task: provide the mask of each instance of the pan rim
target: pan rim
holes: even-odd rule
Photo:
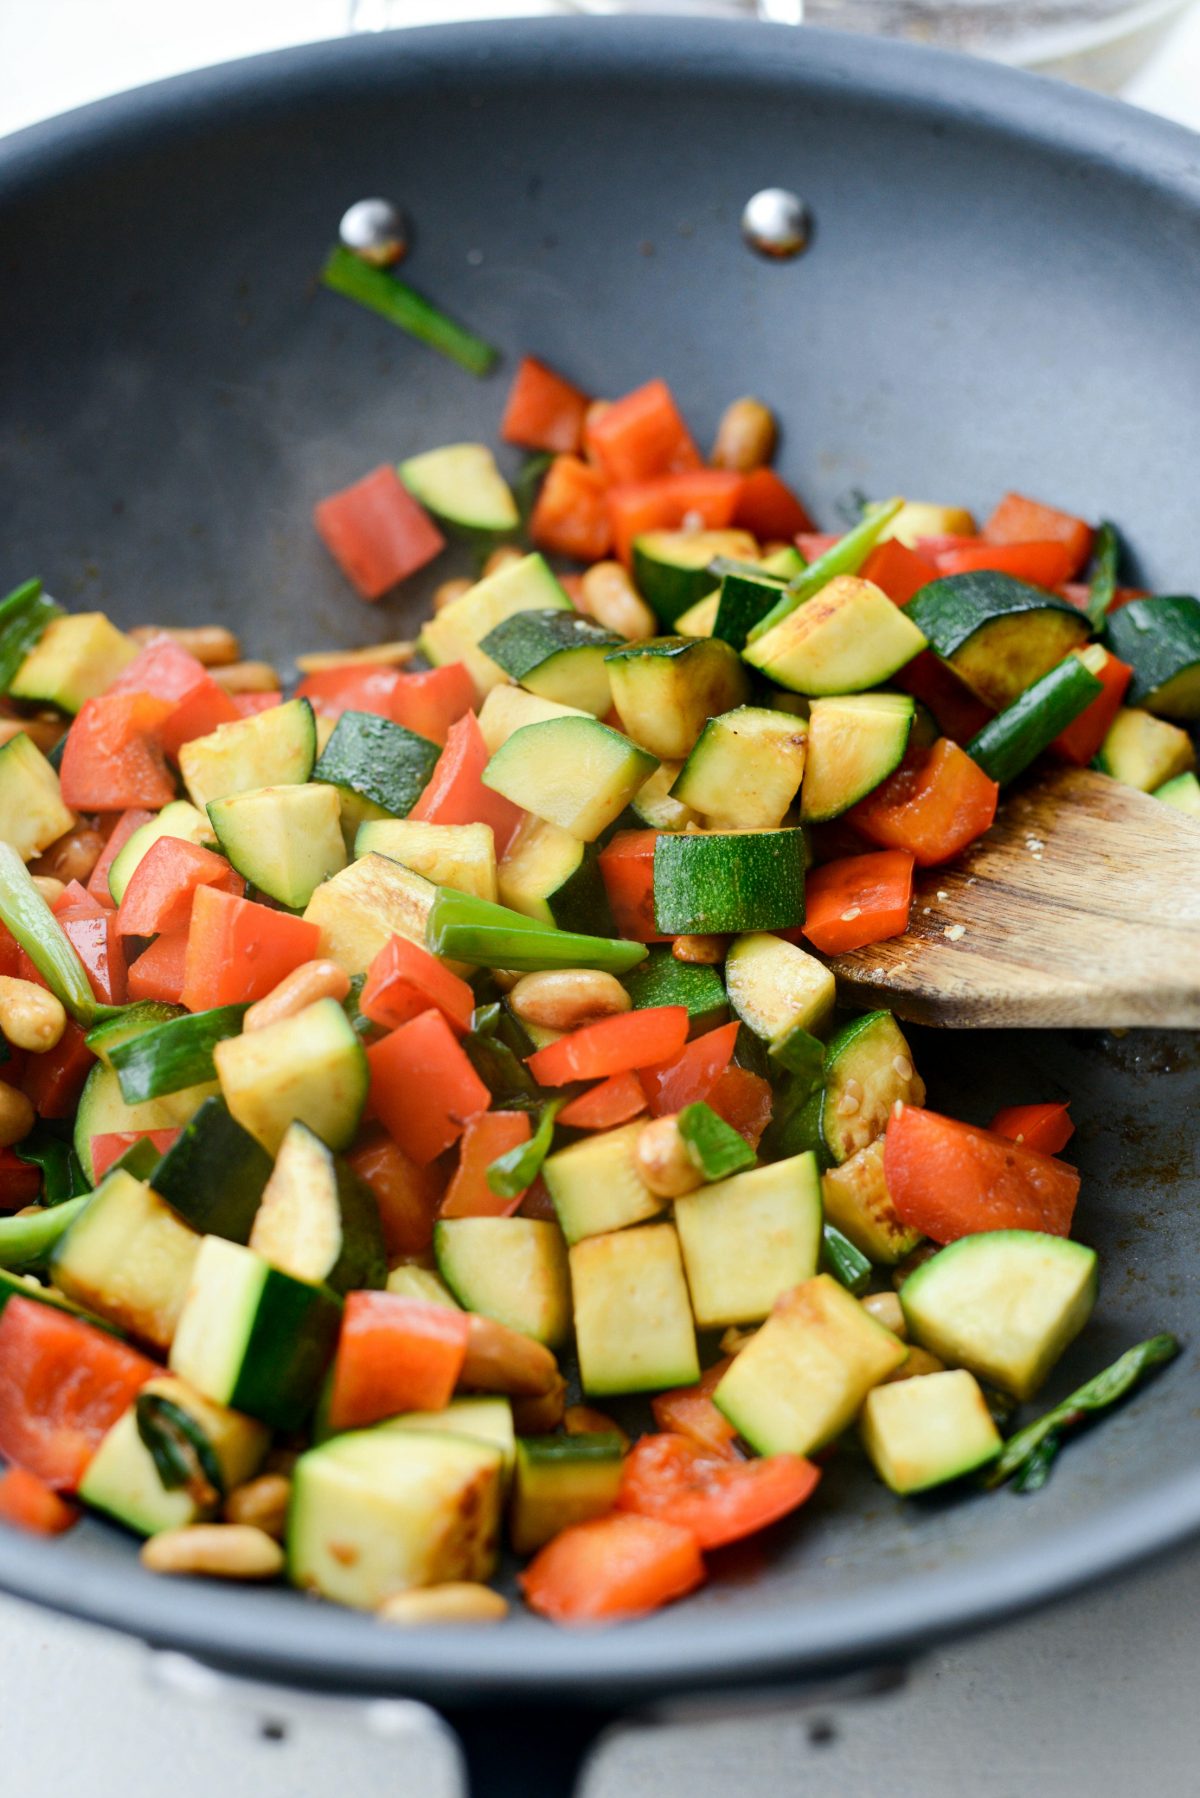
[[[411,1635],[374,1629],[352,1613],[315,1606],[304,1628],[253,1594],[132,1577],[127,1567],[76,1562],[67,1543],[38,1543],[0,1532],[0,1590],[214,1663],[292,1682],[361,1691],[401,1691],[457,1704],[556,1696],[599,1705],[688,1688],[808,1677],[889,1657],[1020,1614],[1171,1548],[1200,1530],[1200,1468],[1143,1497],[1123,1503],[1018,1551],[780,1613],[710,1612],[699,1630],[683,1612],[589,1637],[562,1633],[529,1619],[514,1631]],[[1104,178],[1140,182],[1200,221],[1200,138],[1175,124],[1044,78],[911,45],[766,24],[660,19],[541,19],[423,28],[292,48],[187,74],[100,101],[0,140],[0,207],[52,183],[83,158],[131,153],[155,138],[207,127],[218,112],[233,124],[347,87],[370,91],[403,61],[480,79],[489,65],[534,79],[548,66],[596,78],[653,76],[660,85],[817,87],[930,117],[942,117],[1060,155],[1067,151]]]

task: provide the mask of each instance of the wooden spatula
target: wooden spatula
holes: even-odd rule
[[[846,1000],[885,1007],[914,1022],[955,1027],[1200,1027],[1200,822],[1105,776],[1087,770],[1061,770],[1036,778],[1004,801],[993,829],[952,867],[918,871],[909,929],[904,936],[834,958],[833,966]]]

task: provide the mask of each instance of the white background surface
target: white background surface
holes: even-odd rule
[[[1076,1798],[1172,1798],[1200,1791],[1195,1672],[1200,1644],[1200,1550],[1028,1622],[928,1658],[898,1695],[823,1709],[835,1732],[824,1746],[810,1742],[809,1712],[621,1735],[606,1746],[588,1783],[588,1798],[773,1798],[811,1792],[830,1798]],[[213,1798],[314,1798],[340,1789],[364,1798],[395,1794],[450,1798],[459,1788],[445,1745],[404,1738],[381,1746],[354,1722],[312,1714],[278,1743],[261,1738],[252,1715],[192,1704],[153,1688],[140,1647],[0,1601],[0,1789],[3,1798]],[[191,67],[342,32],[347,0],[0,0],[0,134],[90,99]],[[1131,98],[1200,128],[1200,8],[1133,85]],[[405,0],[405,22],[551,10],[536,0]]]

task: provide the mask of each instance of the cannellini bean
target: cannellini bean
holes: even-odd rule
[[[560,1379],[557,1363],[552,1353],[541,1344],[491,1319],[470,1313],[467,1352],[460,1379],[463,1387],[535,1398],[554,1392]]]
[[[8,1147],[22,1140],[33,1128],[35,1117],[33,1105],[24,1093],[0,1080],[0,1146]]]
[[[280,1473],[272,1472],[263,1474],[233,1489],[227,1497],[223,1510],[225,1521],[230,1524],[255,1526],[273,1539],[282,1540],[285,1530],[291,1487],[291,1479]]]
[[[678,1128],[677,1117],[671,1115],[652,1120],[643,1127],[635,1146],[634,1159],[639,1176],[652,1193],[662,1198],[674,1198],[692,1191],[702,1184],[702,1176],[692,1160]]]
[[[66,890],[64,882],[56,877],[41,875],[32,875],[33,881],[39,893],[48,904],[53,906]]]
[[[565,1416],[566,1383],[560,1375],[555,1385],[549,1392],[536,1396],[513,1396],[512,1403],[514,1428],[519,1436],[548,1434],[558,1428]]]
[[[747,473],[769,464],[773,455],[777,437],[776,421],[770,409],[754,397],[744,397],[731,403],[726,409],[720,421],[711,459],[713,466]]]
[[[614,975],[580,968],[529,973],[520,978],[510,992],[509,1003],[516,1016],[526,1022],[547,1028],[570,1031],[592,1022],[628,1011],[632,1005],[631,997]]]
[[[486,1586],[471,1582],[448,1582],[441,1585],[404,1591],[390,1595],[377,1607],[376,1616],[384,1623],[414,1627],[450,1624],[487,1624],[501,1621],[508,1613],[508,1603],[501,1594]]]
[[[249,660],[216,667],[212,670],[213,677],[230,695],[261,692],[273,692],[279,690],[282,684],[278,671],[268,662],[256,660]]]
[[[861,1300],[863,1307],[878,1322],[902,1339],[907,1340],[907,1325],[898,1295],[894,1292],[887,1291],[868,1295]]]
[[[943,1371],[945,1366],[939,1359],[919,1346],[910,1346],[905,1361],[884,1379],[883,1383],[894,1383]]]
[[[15,1047],[39,1054],[55,1047],[62,1038],[66,1025],[66,1014],[63,1005],[55,995],[36,983],[14,977],[0,977],[0,1032]]]
[[[580,578],[580,588],[585,610],[601,625],[631,641],[654,635],[657,630],[657,621],[654,613],[637,592],[626,570],[620,562],[610,560],[594,563]]]
[[[400,666],[411,660],[417,651],[415,642],[404,640],[393,640],[355,650],[337,650],[305,653],[294,657],[295,665],[302,673],[310,674],[350,665]]]
[[[261,1030],[297,1014],[323,998],[331,997],[341,1002],[348,994],[350,987],[349,976],[341,965],[329,959],[314,959],[293,970],[269,994],[248,1008],[243,1021],[243,1032],[252,1032]]]
[[[141,1546],[140,1557],[143,1565],[153,1572],[178,1575],[199,1575],[238,1580],[262,1580],[276,1577],[284,1568],[284,1555],[281,1546],[262,1530],[249,1525],[221,1524],[200,1524],[164,1531],[151,1537]]]
[[[163,634],[169,637],[206,667],[226,666],[237,663],[241,657],[241,646],[238,637],[225,627],[210,625],[191,627],[173,627],[146,625],[133,628],[128,634],[142,646]]]
[[[672,945],[672,954],[675,959],[688,964],[713,966],[721,963],[726,958],[727,938],[716,935],[682,935],[675,938]]]
[[[74,880],[86,885],[105,847],[105,840],[99,831],[85,824],[79,824],[49,845],[31,866],[31,873],[57,878],[67,885]]]
[[[433,597],[433,605],[435,614],[440,612],[460,598],[471,589],[473,583],[469,580],[461,577],[442,582],[435,591]]]
[[[617,1435],[621,1440],[623,1453],[629,1447],[629,1437],[622,1427],[607,1414],[582,1404],[567,1407],[563,1416],[563,1425],[568,1435],[608,1433]]]
[[[524,559],[521,551],[510,545],[501,545],[494,549],[485,560],[482,569],[482,578],[486,578]]]

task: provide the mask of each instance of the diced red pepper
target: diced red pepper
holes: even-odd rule
[[[797,547],[807,564],[811,565],[836,545],[842,539],[836,534],[824,533],[813,531],[803,531],[796,533],[795,539]]]
[[[481,776],[490,756],[475,714],[466,713],[448,732],[446,744],[425,790],[409,814],[412,819],[444,824],[487,823],[493,830],[497,855],[501,855],[526,815],[523,810],[483,783]]]
[[[654,1434],[641,1437],[625,1459],[617,1501],[618,1509],[668,1521],[693,1532],[702,1549],[717,1548],[751,1535],[793,1512],[813,1494],[821,1472],[810,1460],[790,1453],[736,1462],[710,1453],[681,1434]]]
[[[62,1037],[53,1049],[29,1057],[20,1084],[40,1118],[55,1119],[73,1116],[85,1081],[96,1057],[86,1046],[84,1030],[72,1020],[68,1020]]]
[[[117,929],[121,935],[145,937],[187,929],[196,893],[201,886],[211,886],[240,897],[246,885],[224,857],[189,841],[165,836],[154,842],[139,862],[128,883],[117,913]]]
[[[616,931],[621,938],[648,943],[669,940],[657,930],[654,905],[654,858],[658,831],[646,829],[616,833],[599,855],[599,865]]]
[[[390,716],[394,722],[441,746],[446,744],[451,727],[472,710],[476,698],[474,681],[464,663],[454,662],[427,671],[402,674],[393,690]]]
[[[81,1515],[79,1508],[63,1498],[44,1482],[24,1469],[13,1466],[0,1474],[0,1520],[30,1533],[45,1536],[59,1535],[73,1527]]]
[[[671,1390],[651,1398],[651,1408],[659,1429],[686,1437],[710,1455],[726,1462],[737,1462],[744,1459],[736,1446],[736,1429],[715,1406],[711,1394],[731,1364],[730,1359],[724,1359],[705,1371],[697,1385]]]
[[[555,457],[543,480],[529,520],[529,538],[541,549],[579,561],[594,562],[609,554],[612,532],[605,479],[593,467],[576,456],[564,455]]]
[[[158,738],[167,754],[176,760],[183,745],[213,732],[223,724],[236,721],[243,715],[238,702],[240,696],[228,694],[206,670],[205,679],[179,701],[159,729]]]
[[[105,1434],[134,1400],[141,1387],[161,1371],[153,1362],[112,1336],[55,1306],[16,1296],[8,1300],[0,1317],[0,1455],[61,1491],[74,1491]]]
[[[938,574],[943,578],[980,570],[997,571],[1026,582],[1052,590],[1068,579],[1076,566],[1071,550],[1065,543],[1051,540],[1039,542],[976,543],[941,552],[936,558]]]
[[[369,1132],[347,1157],[350,1166],[371,1187],[378,1205],[387,1253],[391,1260],[427,1254],[432,1244],[434,1226],[442,1196],[442,1184],[435,1167],[420,1166],[379,1128]]]
[[[13,1147],[2,1147],[0,1151],[0,1211],[10,1213],[33,1203],[38,1198],[42,1183],[42,1173],[38,1166],[22,1161]],[[3,1072],[7,1079],[6,1083],[11,1084],[11,1071],[7,1061],[3,1066]]]
[[[441,1411],[448,1405],[465,1361],[470,1324],[466,1312],[382,1291],[358,1291],[347,1294],[333,1371],[329,1415],[330,1427],[336,1431],[361,1428],[409,1411]]]
[[[402,675],[400,669],[374,664],[350,663],[306,675],[296,688],[295,697],[308,699],[316,711],[335,720],[346,710],[355,710],[391,719],[393,695]]]
[[[557,1222],[557,1210],[543,1178],[540,1174],[524,1194],[518,1215],[540,1221]]]
[[[1065,579],[1084,566],[1090,556],[1094,533],[1088,524],[1077,517],[1010,491],[1001,500],[983,527],[982,536],[992,543],[1004,544],[1051,540],[1061,542],[1069,552],[1072,564]]]
[[[60,787],[64,803],[78,811],[119,811],[139,806],[157,811],[175,798],[175,785],[157,735],[173,708],[171,703],[140,693],[122,693],[87,699],[68,731],[60,768]]]
[[[98,1185],[112,1165],[139,1141],[148,1140],[161,1157],[175,1142],[181,1133],[180,1127],[157,1130],[108,1132],[94,1135],[90,1138],[93,1184]]]
[[[762,543],[790,540],[799,534],[813,530],[812,520],[800,500],[772,469],[763,466],[743,476],[733,520],[734,526],[748,531]]]
[[[104,917],[107,909],[92,897],[78,880],[72,879],[52,903],[51,908],[56,917]]]
[[[193,1012],[218,1006],[256,1000],[268,994],[286,975],[318,954],[320,935],[318,925],[208,886],[196,889],[188,935],[182,1003]]]
[[[164,632],[151,639],[109,687],[107,693],[144,693],[170,704],[171,710],[155,733],[169,755],[176,755],[182,744],[214,730],[222,723],[234,720],[238,715],[232,701],[201,662]]]
[[[55,917],[83,964],[95,997],[103,1003],[118,1005],[125,1003],[127,994],[127,972],[123,946],[115,912],[99,907],[79,888],[84,904],[75,903],[55,906]],[[18,969],[19,977],[41,985],[46,984],[30,959],[22,952]]]
[[[906,1104],[889,1121],[885,1135],[884,1172],[887,1189],[900,1220],[942,1245],[971,1234],[1018,1228],[1066,1237],[1069,1233],[1080,1184],[1080,1174],[1069,1165],[986,1130]]]
[[[529,449],[555,453],[576,453],[582,441],[584,419],[589,403],[587,395],[537,359],[527,356],[522,358],[507,399],[499,433],[502,441]]]
[[[282,703],[283,696],[281,691],[271,690],[230,695],[238,718],[251,717],[278,706]]]
[[[440,1011],[455,1030],[463,1034],[470,1028],[475,999],[472,988],[423,947],[394,935],[373,960],[359,999],[360,1009],[371,1021],[391,1031],[433,1007]]]
[[[732,471],[699,468],[691,472],[665,475],[657,479],[612,488],[607,496],[614,551],[627,565],[631,560],[633,540],[639,535],[653,530],[678,529],[690,518],[705,529],[723,529],[732,526],[745,477]]]
[[[326,547],[364,600],[376,600],[433,559],[445,548],[445,538],[424,509],[406,490],[393,467],[386,463],[350,486],[319,502],[314,509],[314,525]]]
[[[188,930],[184,930],[168,935],[161,935],[128,967],[127,996],[130,1001],[153,1000],[166,1003],[180,1003],[186,976]]]
[[[595,413],[586,425],[585,438],[588,453],[610,484],[646,482],[659,476],[701,468],[701,457],[665,381],[656,378]]]
[[[20,945],[5,926],[0,925],[0,975],[17,977],[21,953]]]
[[[518,1209],[524,1196],[524,1190],[514,1198],[506,1199],[493,1192],[487,1182],[487,1169],[495,1159],[531,1139],[531,1122],[528,1112],[499,1110],[482,1112],[468,1120],[460,1144],[458,1165],[451,1179],[441,1209],[441,1217],[510,1216]]]
[[[457,1142],[470,1118],[488,1109],[491,1096],[440,1011],[432,1009],[405,1023],[367,1050],[371,1078],[370,1101],[373,1112],[381,1120],[391,1137],[422,1167]]]
[[[1087,610],[1091,602],[1091,587],[1089,583],[1066,582],[1058,588],[1058,595],[1081,610]],[[1117,587],[1106,609],[1109,614],[1120,609],[1135,599],[1150,597],[1147,590],[1131,587]]]
[[[887,850],[882,852],[844,858],[813,869],[806,878],[804,936],[824,953],[835,954],[863,947],[903,934],[907,928],[912,896],[914,857],[905,850]]]
[[[656,1116],[672,1114],[695,1102],[706,1101],[718,1081],[729,1066],[734,1052],[739,1026],[736,1020],[694,1038],[673,1057],[654,1066],[639,1069],[639,1077],[647,1096],[650,1112]]]
[[[1069,1102],[1047,1102],[1006,1107],[996,1113],[989,1127],[992,1133],[1006,1138],[1045,1155],[1058,1156],[1074,1133],[1074,1125],[1069,1117]]]
[[[924,650],[893,676],[893,684],[914,697],[929,709],[942,735],[961,745],[967,743],[983,728],[993,714],[984,702],[977,697],[951,666],[930,650]]]
[[[609,1017],[576,1030],[535,1052],[526,1062],[530,1072],[541,1086],[559,1086],[572,1081],[594,1079],[637,1069],[653,1067],[677,1055],[686,1043],[690,1020],[686,1007],[669,1005],[641,1009]]]
[[[847,814],[852,826],[866,838],[882,846],[910,851],[919,867],[934,866],[951,859],[988,830],[994,820],[999,794],[999,784],[990,780],[964,750],[942,737],[927,751],[918,751],[906,758],[900,768]]]
[[[1050,745],[1053,752],[1074,765],[1086,768],[1098,752],[1120,708],[1133,675],[1133,667],[1107,651],[1106,658],[1096,677],[1101,682],[1102,690],[1087,707]]]
[[[125,811],[118,816],[99,859],[95,865],[87,883],[87,893],[104,908],[115,908],[115,902],[108,887],[108,876],[113,861],[130,836],[145,823],[151,822],[155,814],[145,809],[135,808]]]
[[[584,1623],[642,1615],[686,1594],[704,1582],[705,1567],[693,1533],[666,1522],[629,1513],[618,1512],[564,1530],[539,1551],[518,1579],[529,1607],[559,1624]]]
[[[646,1109],[646,1095],[635,1072],[622,1072],[609,1077],[572,1100],[559,1114],[557,1121],[566,1127],[593,1130],[611,1129],[630,1121]]]
[[[905,606],[924,587],[939,578],[937,568],[933,563],[892,537],[877,545],[871,552],[861,570],[862,577],[878,586],[896,605]]]
[[[756,1150],[772,1117],[773,1097],[770,1081],[746,1068],[731,1065],[719,1076],[704,1101]]]

